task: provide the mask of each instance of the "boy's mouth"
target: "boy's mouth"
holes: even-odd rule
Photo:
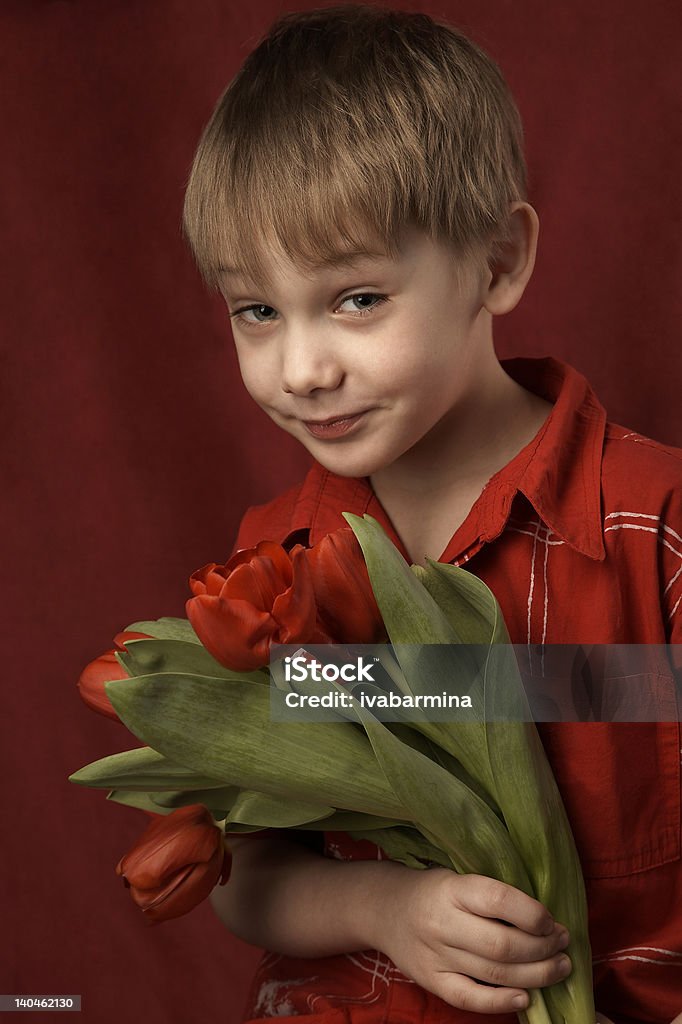
[[[302,421],[307,430],[314,436],[320,438],[331,438],[347,434],[364,415],[367,410],[358,413],[331,417],[325,420],[318,421],[312,420],[306,421]]]

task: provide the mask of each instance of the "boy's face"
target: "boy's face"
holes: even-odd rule
[[[460,264],[458,275],[452,252],[412,227],[404,232],[398,258],[364,257],[346,265],[305,273],[285,259],[272,260],[268,267],[269,284],[265,290],[227,272],[220,287],[229,309],[240,368],[246,389],[273,421],[300,441],[321,465],[342,476],[367,477],[397,462],[409,451],[412,465],[416,455],[428,460],[482,382],[478,358],[485,333],[482,270]]]

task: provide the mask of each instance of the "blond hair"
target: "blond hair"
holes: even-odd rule
[[[492,251],[507,237],[509,204],[525,198],[526,180],[520,116],[498,66],[477,46],[452,26],[420,13],[390,10],[361,3],[291,13],[280,18],[248,57],[220,99],[200,141],[186,189],[183,228],[202,276],[210,287],[217,287],[224,268],[233,268],[257,283],[265,283],[264,256],[275,246],[293,262],[314,269],[363,252],[396,254],[401,229],[413,224],[465,257]]]

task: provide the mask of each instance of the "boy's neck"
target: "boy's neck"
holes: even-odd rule
[[[490,358],[467,394],[451,413],[440,421],[427,436],[392,464],[372,475],[370,481],[379,500],[410,551],[409,537],[413,535],[417,548],[425,548],[430,557],[437,558],[446,545],[439,546],[444,536],[449,537],[461,523],[490,478],[512,460],[534,437],[546,419],[552,407],[550,403],[524,389],[505,373],[490,345]],[[430,531],[434,539],[428,551]]]

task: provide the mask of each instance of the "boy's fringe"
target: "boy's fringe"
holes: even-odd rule
[[[217,288],[223,269],[233,268],[259,286],[265,284],[265,257],[273,251],[312,271],[358,253],[397,255],[401,230],[408,224],[416,225],[460,256],[489,260],[506,238],[509,203],[525,198],[526,180],[520,117],[503,78],[494,62],[455,28],[424,15],[359,4],[292,13],[280,18],[248,58],[221,98],[201,138],[186,189],[183,229],[208,287]]]

